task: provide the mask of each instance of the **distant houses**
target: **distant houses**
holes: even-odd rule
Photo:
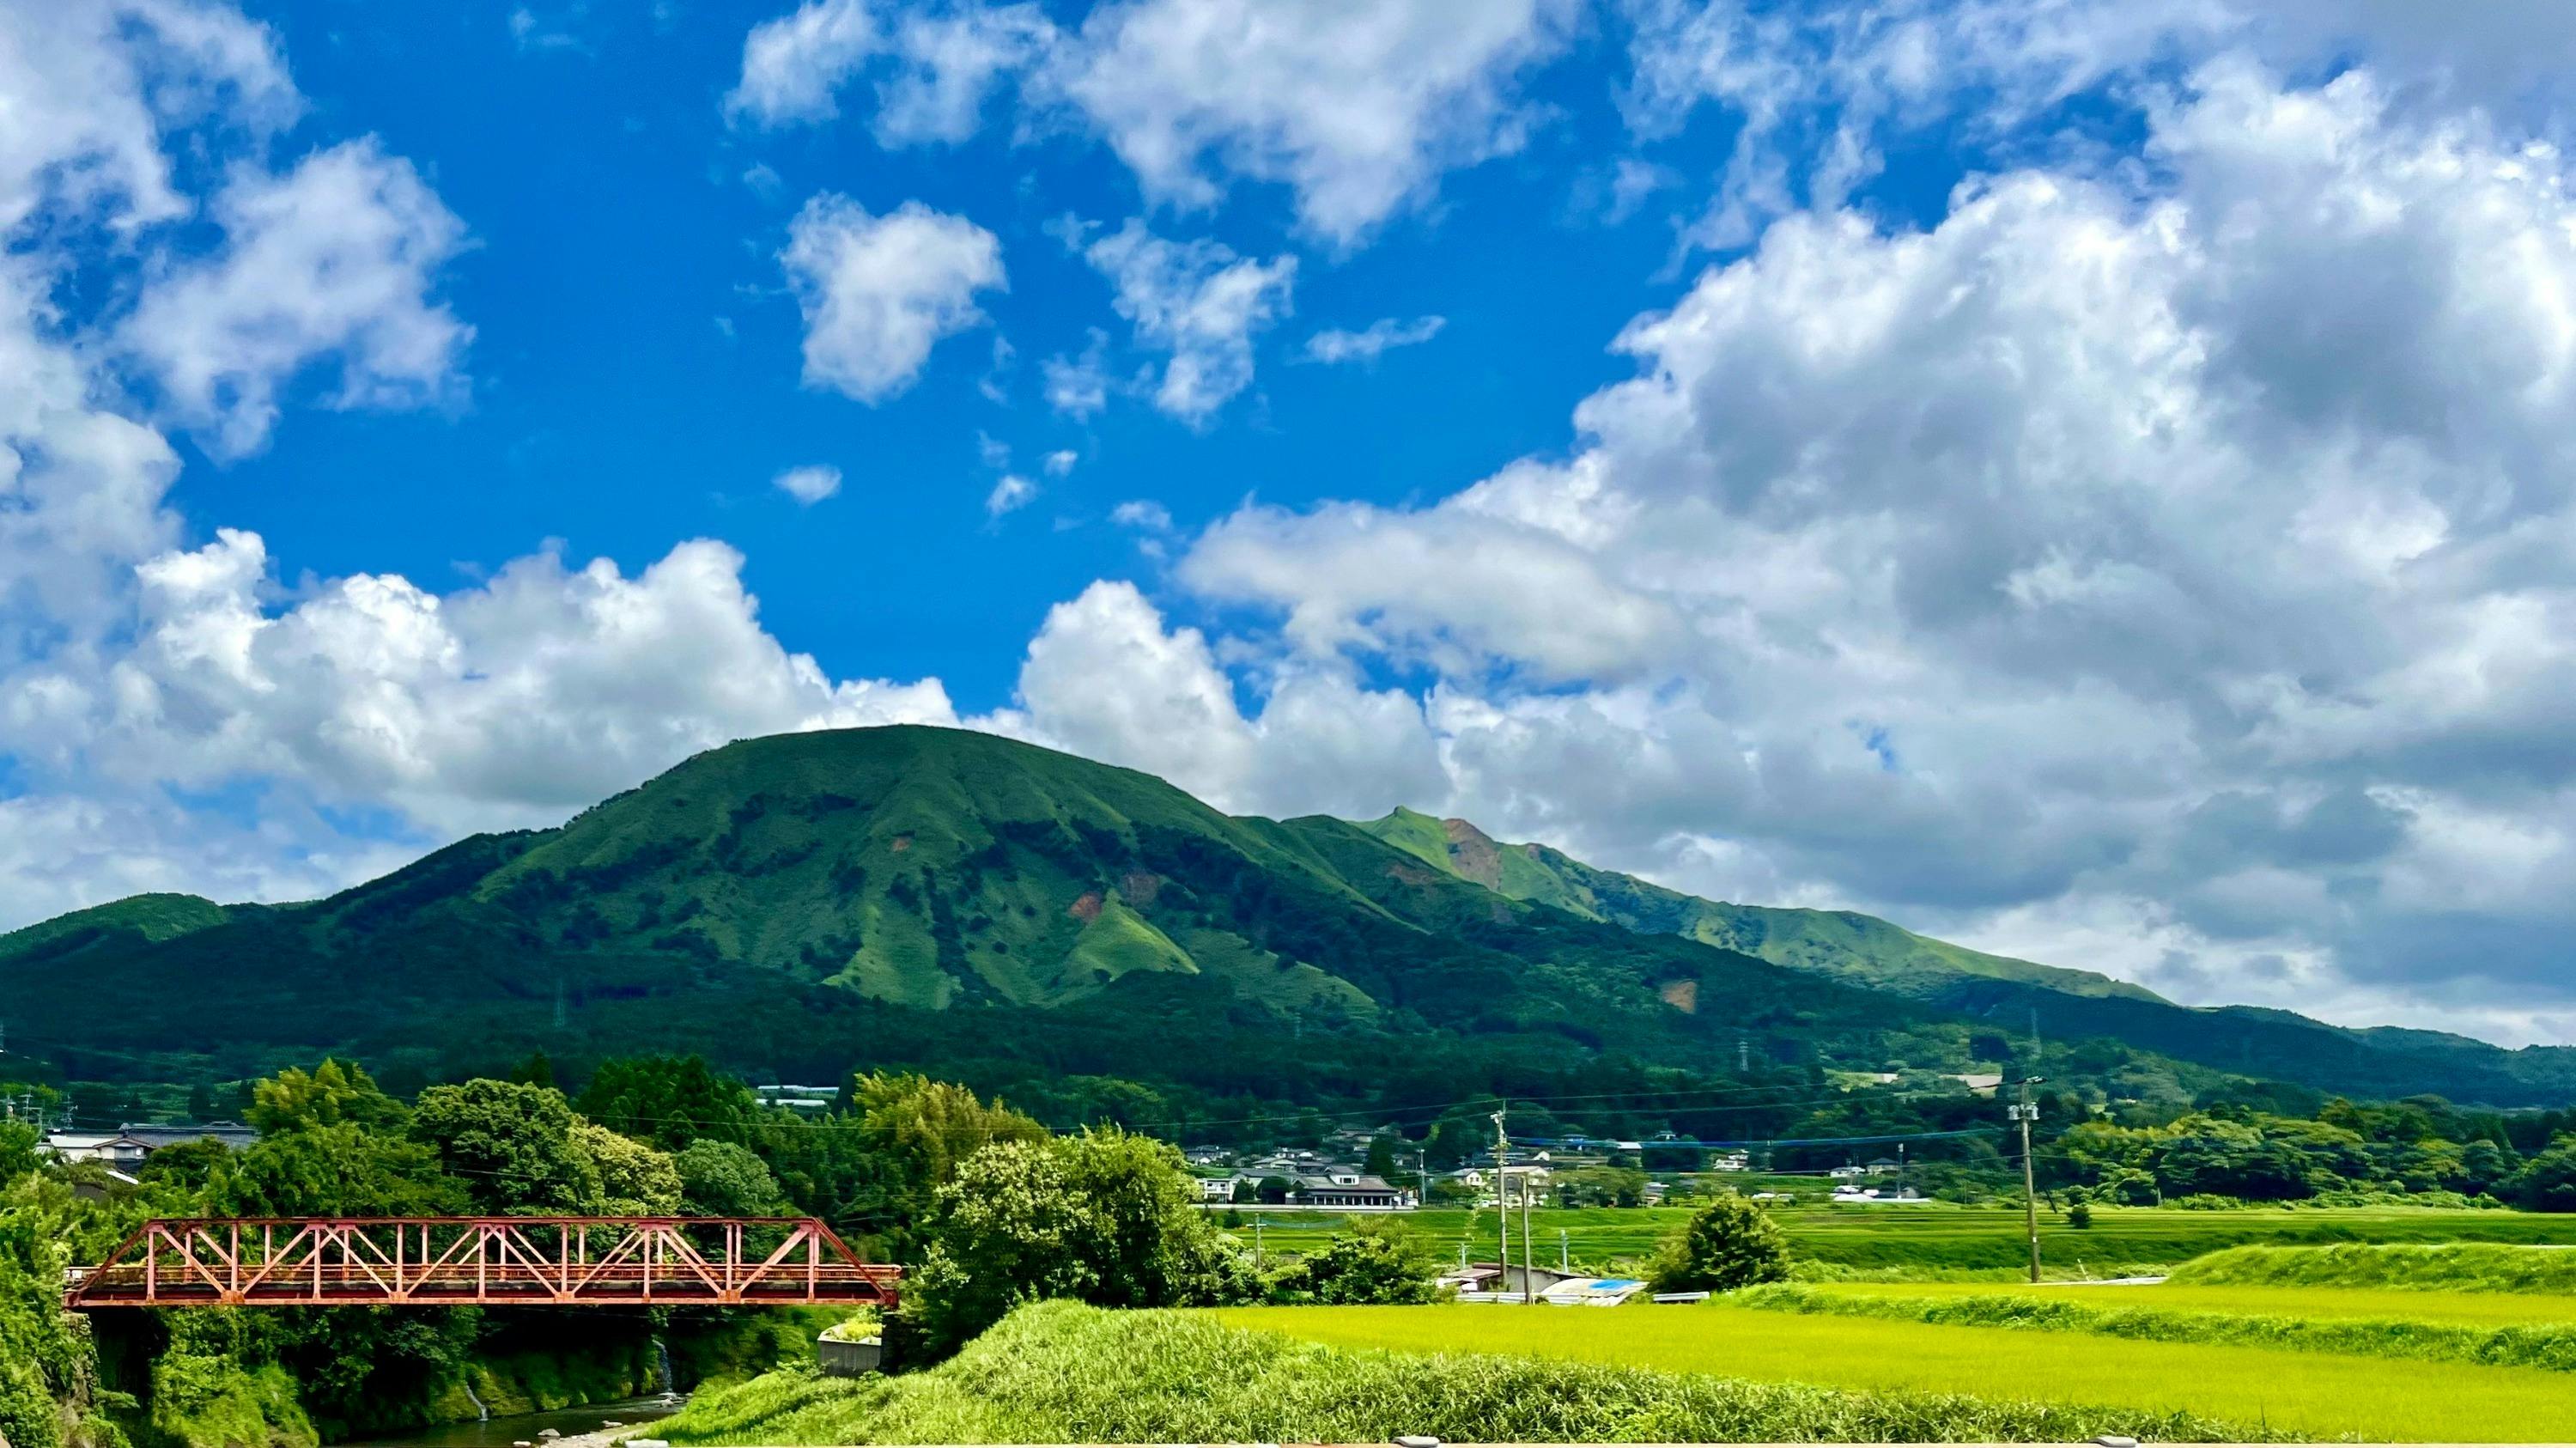
[[[149,1156],[169,1146],[201,1140],[214,1140],[229,1150],[239,1150],[257,1141],[257,1131],[238,1123],[221,1122],[202,1125],[125,1124],[113,1131],[51,1131],[39,1149],[59,1160],[101,1162],[114,1171],[128,1173],[140,1167]]]

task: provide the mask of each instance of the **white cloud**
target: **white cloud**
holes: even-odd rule
[[[1078,44],[1057,58],[1051,77],[1158,200],[1193,209],[1214,204],[1228,176],[1290,186],[1304,230],[1347,245],[1427,194],[1440,172],[1520,149],[1528,121],[1515,93],[1521,78],[1563,44],[1576,7],[1561,0],[1344,0],[1313,10],[1286,10],[1254,0],[1135,0],[1103,7],[1085,19]]]
[[[161,137],[165,114],[197,119],[258,141],[293,120],[301,107],[271,31],[228,6],[172,0],[100,0],[74,5],[50,0],[0,0],[0,96],[7,97],[9,124],[0,128],[0,232],[15,231],[43,204],[107,222],[121,232],[187,214],[192,203],[174,191]]]
[[[840,94],[872,72],[879,76],[872,128],[882,145],[959,141],[978,129],[988,97],[1016,78],[1040,114],[1066,109],[1121,156],[1155,201],[1198,210],[1212,204],[1233,177],[1289,186],[1305,231],[1344,246],[1430,194],[1441,172],[1519,150],[1532,116],[1517,94],[1524,77],[1563,48],[1578,8],[1576,0],[1340,0],[1317,11],[1287,11],[1257,0],[1127,0],[1094,8],[1073,33],[1058,29],[1034,3],[996,5],[977,0],[872,9],[861,0],[813,0],[750,31],[729,112],[763,124],[824,121],[840,114]]]
[[[881,32],[865,0],[809,0],[791,14],[756,25],[746,38],[740,82],[725,100],[728,113],[768,125],[828,119],[839,114],[833,93],[879,46]]]
[[[1131,219],[1120,229],[1082,246],[1084,257],[1113,283],[1115,310],[1132,324],[1137,345],[1170,354],[1153,394],[1158,409],[1197,426],[1252,383],[1254,367],[1251,338],[1289,313],[1297,261],[1286,255],[1264,262],[1238,257],[1230,248],[1206,239],[1175,243],[1152,235],[1138,219]]]
[[[2092,965],[2074,922],[2153,917],[2154,961],[2116,960],[2187,997],[2386,1011],[2518,1037],[2576,1012],[2551,942],[2576,921],[2576,760],[2556,722],[2576,699],[2576,488],[2576,202],[2562,157],[2478,121],[2420,113],[2358,71],[2319,88],[2286,87],[2242,60],[2209,65],[2148,111],[2147,166],[2094,174],[2077,160],[1971,183],[1931,231],[1886,230],[1850,213],[1796,212],[1620,337],[1639,374],[1583,401],[1571,458],[1523,462],[1431,507],[1244,508],[1197,539],[1175,576],[1210,600],[1275,609],[1290,667],[1324,668],[1347,654],[1436,670],[1430,703],[1452,809],[1704,890],[1868,908],[2037,959]]]
[[[1096,328],[1090,330],[1087,348],[1077,359],[1058,355],[1045,359],[1041,365],[1043,392],[1050,407],[1057,412],[1083,421],[1105,409],[1111,384],[1103,361],[1108,340],[1106,333]]]
[[[996,519],[1018,510],[1034,500],[1039,490],[1036,484],[1027,478],[1014,474],[1008,474],[999,479],[987,496],[985,506],[988,517]]]
[[[1162,503],[1151,500],[1128,500],[1118,504],[1112,509],[1111,518],[1116,525],[1157,533],[1169,532],[1173,525],[1171,514]]]
[[[215,254],[152,278],[119,335],[120,345],[157,376],[177,417],[211,432],[214,449],[238,456],[262,445],[277,417],[279,389],[311,364],[335,361],[339,382],[331,404],[340,407],[413,407],[450,398],[463,388],[457,365],[473,331],[431,298],[437,273],[464,246],[464,228],[403,159],[386,155],[370,138],[315,152],[282,177],[241,167],[213,201],[227,243]]]
[[[974,0],[939,7],[890,5],[875,10],[864,0],[809,0],[794,12],[756,25],[746,38],[740,80],[725,102],[733,118],[767,126],[826,121],[840,115],[839,93],[872,67],[880,71],[872,128],[884,146],[961,141],[976,132],[988,97],[1003,81],[1035,64],[1055,42],[1057,32],[1035,3],[993,5]]]
[[[1050,476],[1059,478],[1067,476],[1073,471],[1079,460],[1079,454],[1072,450],[1064,449],[1049,452],[1042,461],[1043,470]]]
[[[838,493],[844,477],[838,467],[819,464],[792,467],[781,472],[773,479],[773,484],[802,505],[810,506]]]
[[[810,387],[829,387],[862,402],[879,403],[907,389],[919,375],[938,339],[980,325],[985,319],[973,300],[977,293],[1006,286],[997,238],[972,222],[910,202],[878,217],[845,197],[825,192],[810,200],[790,225],[790,242],[780,257],[805,318],[804,381]]]
[[[1380,319],[1363,330],[1327,329],[1309,336],[1305,349],[1307,360],[1329,364],[1372,362],[1388,350],[1423,344],[1435,338],[1445,325],[1445,318],[1429,314],[1406,322],[1391,318]]]

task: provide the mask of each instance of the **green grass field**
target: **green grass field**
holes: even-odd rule
[[[2183,1413],[2248,1425],[2270,1434],[2379,1441],[2552,1441],[2576,1421],[2576,1374],[2453,1362],[2396,1360],[2205,1343],[2148,1341],[1862,1318],[1791,1316],[1716,1303],[1698,1307],[1597,1310],[1454,1305],[1418,1308],[1266,1308],[1217,1310],[1217,1320],[1352,1350],[1502,1354],[1888,1393],[1958,1392],[1994,1401],[2122,1405],[2142,1412]]]
[[[2082,1334],[2141,1341],[2205,1343],[2362,1357],[2467,1363],[2576,1372],[2576,1303],[2566,1299],[2464,1294],[2183,1288],[2069,1289],[2048,1285],[2000,1285],[1969,1290],[1918,1290],[1913,1284],[1776,1285],[1736,1293],[1727,1300],[1732,1306],[1788,1313],[2006,1329],[2025,1333]]]
[[[1527,1353],[1430,1355],[1327,1346],[1282,1332],[1236,1328],[1213,1312],[1113,1311],[1046,1302],[1018,1310],[944,1365],[891,1378],[837,1379],[791,1370],[699,1393],[679,1415],[654,1424],[654,1435],[676,1444],[883,1444],[1385,1442],[1401,1434],[1429,1434],[1451,1442],[2075,1442],[2111,1433],[2163,1441],[2260,1441],[2291,1436],[2258,1424],[2144,1409],[2130,1404],[2066,1404],[1770,1381]],[[1629,1313],[1524,1314],[1607,1319]],[[1285,1315],[1334,1314],[1336,1309],[1280,1309]],[[1488,1320],[1516,1310],[1485,1309]]]
[[[2042,1254],[2054,1275],[2176,1264],[2235,1246],[2263,1245],[2499,1243],[2576,1245],[2576,1215],[2412,1208],[2247,1209],[2210,1211],[2101,1207],[2090,1230],[2071,1229],[2057,1214],[2042,1214]],[[1775,1212],[1798,1257],[1863,1270],[1998,1272],[2019,1267],[2025,1260],[2022,1214],[2015,1209],[1932,1206],[1868,1209],[1804,1204]],[[1560,1231],[1577,1267],[1602,1269],[1648,1256],[1658,1238],[1688,1218],[1688,1207],[1540,1209],[1531,1218],[1538,1258],[1545,1264],[1558,1260]],[[1497,1219],[1491,1210],[1429,1209],[1394,1219],[1418,1234],[1441,1260],[1452,1260],[1463,1242],[1474,1259],[1493,1259]],[[1308,1251],[1345,1227],[1342,1217],[1282,1213],[1263,1211],[1265,1248],[1288,1253]]]
[[[2576,1325],[2576,1296],[2541,1296],[2470,1291],[2446,1292],[2394,1289],[2200,1286],[2171,1282],[2126,1287],[2049,1284],[2035,1289],[2020,1284],[1913,1282],[1820,1284],[1807,1289],[1818,1293],[1933,1302],[2003,1294],[2117,1310],[2134,1309],[2306,1317],[2391,1318],[2470,1326]]]

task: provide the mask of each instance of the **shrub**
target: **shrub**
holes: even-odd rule
[[[1658,1291],[1720,1291],[1786,1279],[1790,1255],[1779,1225],[1758,1205],[1731,1190],[1709,1201],[1680,1230],[1663,1240],[1647,1274]]]
[[[1436,1293],[1429,1267],[1408,1240],[1395,1236],[1382,1226],[1372,1224],[1336,1237],[1280,1274],[1274,1285],[1274,1294],[1285,1300],[1333,1305],[1416,1304],[1434,1300]]]

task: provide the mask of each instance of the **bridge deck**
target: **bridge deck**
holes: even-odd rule
[[[117,1307],[407,1305],[627,1306],[640,1305],[894,1305],[901,1268],[861,1262],[828,1226],[816,1219],[510,1217],[369,1219],[347,1218],[150,1220],[96,1268],[74,1269],[63,1302],[73,1311]]]

